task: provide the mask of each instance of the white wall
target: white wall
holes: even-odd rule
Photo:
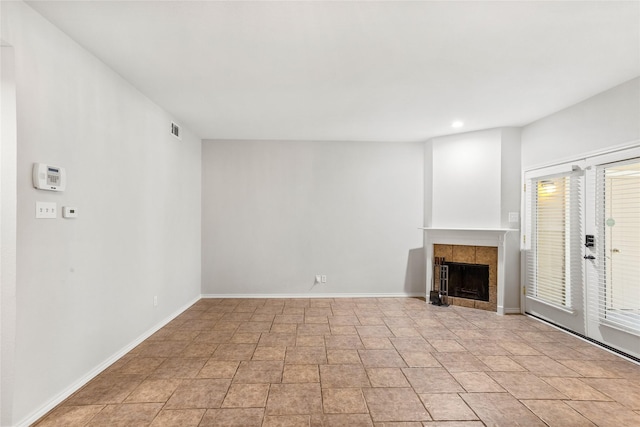
[[[596,95],[582,102],[525,126],[522,131],[522,163],[523,169],[571,160],[583,155],[634,142],[640,140],[640,78],[636,78]]]
[[[432,179],[432,226],[444,228],[469,227],[480,228],[499,228],[501,215],[501,129],[493,129],[435,138],[431,142],[433,148]]]
[[[200,295],[200,140],[185,130],[182,142],[169,135],[170,116],[22,2],[2,2],[2,39],[15,48],[18,147],[17,156],[17,304],[13,422],[29,421],[103,363]],[[65,167],[68,175],[67,191],[61,193],[34,190],[31,183],[32,162],[45,162]],[[78,207],[79,219],[35,220],[35,201],[56,202],[59,207],[70,205]],[[160,298],[158,308],[153,307],[153,296]]]
[[[203,294],[264,295],[397,294],[414,293],[424,294],[424,272],[421,234],[423,194],[423,143],[230,141],[204,141],[202,156],[203,184]],[[313,286],[316,274],[327,274],[327,283]]]

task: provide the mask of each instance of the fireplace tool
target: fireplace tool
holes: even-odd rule
[[[445,265],[445,257],[434,257],[434,265],[433,280],[435,285],[436,271],[438,274],[438,289],[435,289],[435,286],[431,286],[434,290],[430,291],[430,302],[435,305],[448,307],[448,265]]]

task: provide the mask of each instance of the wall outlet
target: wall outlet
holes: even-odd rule
[[[315,278],[315,283],[321,283],[321,275],[316,275]]]
[[[322,283],[326,283],[327,281],[327,276],[325,275],[321,275],[321,281]]]
[[[158,305],[158,298],[159,297],[155,296],[154,295],[153,302],[154,307],[157,307]]]

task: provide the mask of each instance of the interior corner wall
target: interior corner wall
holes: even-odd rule
[[[577,159],[586,154],[595,154],[601,151],[640,141],[640,76],[572,106],[527,125],[522,129],[522,162],[523,170]]]
[[[389,295],[424,294],[424,258],[422,250],[423,193],[423,143],[272,141],[204,141],[202,153],[203,187],[203,294],[254,296]],[[327,275],[327,283],[314,284],[316,274]]]
[[[2,39],[14,47],[17,102],[17,279],[15,373],[12,426],[34,421],[34,417],[117,354],[200,296],[200,237],[201,141],[185,130],[181,142],[169,134],[172,117],[22,2],[2,2]],[[34,190],[30,176],[33,162],[42,162],[66,168],[68,183],[65,192]],[[63,206],[77,206],[79,218],[35,219],[35,201],[55,202],[59,211]],[[158,306],[154,308],[153,297],[158,296]]]

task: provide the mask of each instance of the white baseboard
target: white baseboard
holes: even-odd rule
[[[518,306],[517,308],[504,308],[504,314],[521,314],[521,310]]]
[[[34,423],[98,375],[141,343],[163,327],[195,303],[202,298],[199,296],[171,314],[153,326],[148,330],[93,369],[68,387],[40,408],[18,423],[16,427],[26,427]]]
[[[276,299],[280,298],[285,299],[307,299],[330,298],[396,298],[425,297],[425,293],[329,293],[325,294],[242,294],[203,294],[202,299],[214,299],[218,298],[223,299],[229,299],[233,298],[242,299]]]

